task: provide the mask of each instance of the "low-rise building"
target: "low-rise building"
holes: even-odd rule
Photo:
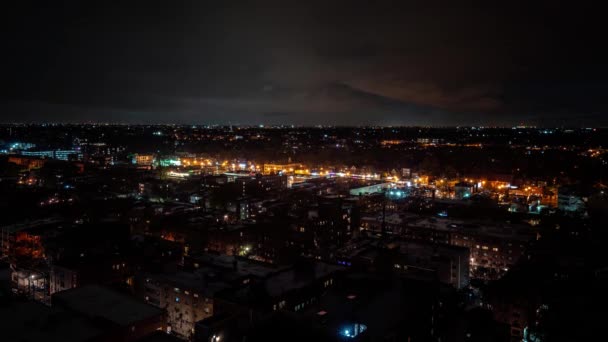
[[[165,330],[165,312],[156,307],[138,300],[132,297],[98,285],[85,286],[57,293],[52,298],[53,307],[67,311],[105,324],[105,330],[109,332],[114,341],[121,341],[130,342],[151,334],[158,330]]]

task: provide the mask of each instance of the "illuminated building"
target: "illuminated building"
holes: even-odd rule
[[[133,164],[144,166],[150,166],[154,164],[155,159],[154,155],[150,154],[134,154],[132,160]]]
[[[354,196],[369,195],[367,194],[381,193],[388,189],[392,186],[392,183],[380,183],[376,184],[354,188],[349,190],[350,195]]]
[[[9,151],[13,151],[28,150],[36,147],[36,144],[23,142],[15,142],[8,144]]]
[[[474,273],[483,278],[496,278],[503,274],[521,258],[525,255],[528,242],[534,237],[530,234],[522,235],[506,230],[487,229],[479,231],[465,229],[457,233],[452,234],[452,244],[458,246],[463,246],[471,249],[471,263]]]
[[[199,255],[189,256],[184,257],[184,270],[170,273],[153,273],[141,274],[136,281],[136,295],[150,304],[167,310],[166,325],[171,332],[183,338],[191,339],[196,323],[202,320],[208,319],[216,315],[214,300],[219,292],[233,288],[238,288],[247,284],[254,279],[266,277],[277,271],[275,267],[270,266],[246,259],[238,259],[224,255],[203,254]]]
[[[180,159],[176,157],[164,157],[159,160],[159,165],[162,167],[181,166],[182,164]]]
[[[35,157],[55,159],[67,161],[73,159],[82,160],[83,155],[80,151],[74,150],[51,150],[47,151],[25,151],[21,152],[22,155]]]
[[[46,162],[46,159],[39,158],[35,157],[17,156],[14,156],[10,155],[8,161],[9,163],[13,163],[22,166],[28,170],[37,169],[38,169],[44,166]]]
[[[382,142],[381,140],[381,145],[385,146],[398,145],[402,144],[406,141],[402,140],[383,140]]]
[[[36,157],[43,158],[54,158],[54,152],[52,151],[22,151],[21,155],[22,154],[24,156]]]
[[[136,281],[137,285],[136,295],[146,302],[167,311],[166,320],[167,331],[187,339],[191,338],[194,331],[194,326],[197,321],[204,319],[213,315],[213,296],[215,292],[226,287],[225,284],[205,280],[208,276],[205,271],[212,272],[208,269],[195,272],[180,272],[172,274],[146,274]]]
[[[429,144],[434,145],[439,144],[443,142],[443,139],[435,138],[418,138],[417,141],[417,143],[422,144]]]
[[[405,224],[405,222],[402,216],[396,213],[394,214],[386,215],[385,219],[381,216],[367,216],[361,218],[361,224],[360,229],[366,231],[378,234],[382,233],[383,221],[384,225],[385,233],[392,234],[401,234]]]
[[[521,258],[525,256],[529,242],[536,236],[525,226],[506,224],[497,224],[490,222],[470,222],[439,218],[425,218],[413,219],[407,221],[404,236],[408,238],[436,242],[448,243],[455,246],[465,247],[470,249],[471,276],[475,278],[488,279],[498,279]]]
[[[291,173],[295,172],[297,170],[302,169],[302,165],[300,164],[294,163],[291,163],[287,164],[264,164],[263,167],[263,173],[266,174],[271,174],[280,172]]]
[[[557,201],[559,209],[567,213],[583,213],[586,208],[586,204],[588,197],[582,190],[574,187],[563,186],[558,189],[558,199]]]
[[[40,259],[44,258],[44,248],[42,244],[42,238],[40,235],[26,231],[20,231],[15,233],[15,237],[14,242],[10,256],[13,258],[20,259],[25,258],[30,259]]]
[[[27,266],[22,267],[17,265],[12,266],[11,283],[13,291],[18,294],[33,300],[48,304],[49,300],[48,283],[48,276],[45,265],[33,264],[31,267]]]
[[[474,189],[474,188],[473,184],[466,182],[459,182],[454,185],[454,195],[456,199],[466,199],[471,197],[473,193]]]
[[[44,250],[41,244],[41,234],[48,228],[52,228],[57,224],[63,221],[59,219],[45,219],[40,220],[0,227],[0,257],[18,258],[41,259],[44,255]]]
[[[252,196],[265,195],[271,192],[285,190],[287,187],[287,176],[275,174],[265,175],[252,175],[248,173],[240,173],[236,174],[232,173],[226,173],[229,182],[233,181],[241,193],[242,196]]]

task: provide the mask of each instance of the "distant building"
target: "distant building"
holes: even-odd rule
[[[474,189],[474,188],[473,184],[466,182],[459,182],[454,185],[454,195],[456,199],[466,199],[472,196]]]
[[[381,193],[385,190],[391,187],[391,183],[377,183],[379,184],[375,184],[361,187],[353,188],[349,190],[350,195],[354,196],[369,195],[367,194]]]
[[[393,261],[393,266],[396,272],[406,274],[431,272],[435,273],[440,282],[451,285],[458,289],[468,286],[469,282],[469,275],[470,253],[468,249],[463,247],[440,244],[429,244],[407,241],[396,241],[388,245],[389,248],[394,249],[397,253]]]
[[[361,224],[360,229],[362,230],[371,232],[377,234],[382,233],[382,229],[383,223],[385,229],[384,233],[391,234],[401,234],[405,224],[405,222],[402,216],[396,213],[388,215],[383,219],[382,215],[376,216],[367,216],[361,218]]]
[[[431,138],[425,137],[423,138],[417,138],[417,143],[422,144],[433,144],[433,145],[442,143],[443,141],[443,139],[437,138]]]
[[[36,157],[22,156],[10,155],[8,161],[9,163],[13,163],[23,167],[27,169],[27,170],[38,169],[42,167],[43,167],[46,162],[46,160],[41,158]]]
[[[339,252],[338,263],[348,265],[358,269],[364,269],[369,270],[381,268],[385,270],[392,270],[393,273],[416,279],[423,279],[427,281],[433,281],[437,280],[442,283],[452,285],[456,290],[468,286],[470,274],[470,253],[467,248],[443,244],[437,244],[425,242],[396,239],[385,242],[368,239],[363,242],[359,242],[359,247],[345,249]]]
[[[252,280],[244,286],[228,289],[217,294],[215,310],[219,313],[230,312],[240,312],[245,313],[249,312],[250,322],[254,322],[274,311],[282,310],[294,312],[299,312],[319,301],[323,293],[336,284],[336,279],[344,268],[340,266],[306,260],[290,268],[279,271],[262,279]]]
[[[241,196],[262,196],[271,192],[281,191],[287,189],[287,176],[275,174],[269,175],[254,175],[256,176],[246,175],[232,178],[235,185]]]
[[[558,209],[559,209],[567,213],[582,213],[585,211],[588,198],[588,194],[581,189],[575,187],[567,186],[563,186],[558,189]]]
[[[36,157],[45,158],[56,159],[65,161],[72,160],[83,160],[83,155],[80,151],[74,150],[47,150],[45,151],[23,151],[20,153],[24,156]]]
[[[526,255],[528,244],[535,238],[535,234],[525,226],[506,224],[497,224],[490,222],[469,222],[439,218],[422,218],[417,220],[413,219],[407,223],[405,237],[434,242],[441,242],[456,246],[466,247],[470,249],[471,276],[475,278],[488,279],[495,279],[499,278],[522,257]]]
[[[155,160],[155,156],[152,154],[134,154],[132,160],[133,164],[135,164],[141,166],[151,166],[153,165]]]
[[[279,164],[272,164],[268,163],[270,164],[264,164],[263,167],[263,173],[267,175],[282,172],[288,173],[292,173],[301,168],[302,166],[303,165],[297,163]]]

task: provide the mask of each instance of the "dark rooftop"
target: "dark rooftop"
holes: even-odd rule
[[[163,315],[162,310],[133,298],[102,286],[94,285],[89,285],[57,293],[53,297],[54,302],[60,301],[62,306],[74,311],[93,317],[101,317],[122,326],[127,326],[139,321],[153,317]]]

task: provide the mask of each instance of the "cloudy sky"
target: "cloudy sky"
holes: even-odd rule
[[[583,8],[580,2],[511,1],[498,7],[495,2],[417,1],[149,1],[23,1],[16,1],[2,10],[2,52],[0,68],[5,87],[0,94],[0,121],[33,121],[250,124],[427,125],[509,125],[521,123],[543,125],[606,125],[608,82],[603,18],[600,9]]]

